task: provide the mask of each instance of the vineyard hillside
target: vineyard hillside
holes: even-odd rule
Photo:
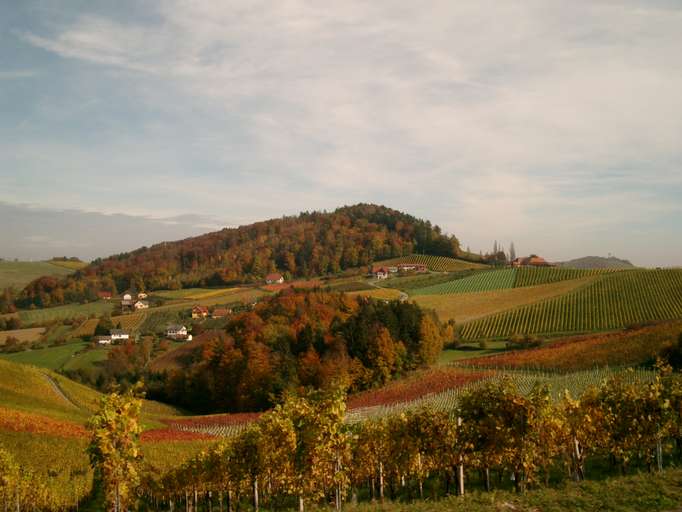
[[[595,280],[564,295],[537,303],[516,308],[469,322],[462,326],[461,333],[465,339],[473,339],[503,337],[515,334],[544,334],[597,331],[621,328],[633,324],[651,321],[682,318],[682,269],[662,270],[634,270],[605,274]]]
[[[412,297],[421,307],[434,310],[443,321],[452,320],[458,323],[462,323],[518,307],[557,297],[570,292],[596,279],[596,276],[541,285],[470,293],[419,295]]]
[[[472,276],[414,290],[412,291],[416,295],[439,295],[444,294],[467,293],[514,288],[517,270],[509,268],[508,269],[494,270],[477,273]]]
[[[374,265],[394,266],[400,264],[409,264],[413,263],[426,265],[429,270],[440,272],[453,272],[470,269],[484,269],[491,268],[487,265],[443,256],[438,256],[414,254],[407,256],[385,260],[376,261]]]

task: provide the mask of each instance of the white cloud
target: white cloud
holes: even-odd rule
[[[542,245],[552,220],[562,222],[562,233],[575,237],[619,225],[652,221],[681,213],[676,201],[655,195],[662,188],[680,190],[679,163],[682,159],[682,68],[678,63],[682,41],[682,8],[644,1],[590,2],[529,1],[520,3],[435,1],[426,6],[412,2],[345,2],[334,5],[300,1],[268,3],[175,0],[156,4],[152,22],[119,21],[91,14],[79,15],[52,35],[26,31],[25,41],[59,55],[122,71],[113,78],[130,92],[132,104],[163,115],[158,120],[151,116],[139,127],[144,143],[122,135],[95,148],[80,148],[68,168],[80,169],[107,153],[107,168],[138,175],[134,187],[162,189],[172,201],[163,205],[184,214],[200,207],[245,220],[362,199],[380,201],[433,218],[475,245],[497,236],[493,232],[526,238],[529,244]],[[183,174],[198,174],[189,193]],[[149,209],[161,208],[158,202],[150,201]]]

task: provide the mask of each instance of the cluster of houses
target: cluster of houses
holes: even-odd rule
[[[216,319],[223,318],[233,313],[230,308],[216,308],[210,313],[208,307],[204,306],[197,305],[192,308],[191,315],[193,319],[205,319],[210,316],[212,319]]]
[[[372,266],[370,273],[377,279],[387,279],[391,274],[406,273],[423,273],[428,272],[428,268],[426,264],[412,263],[402,263],[395,266]]]
[[[146,300],[148,296],[146,292],[137,292],[129,290],[122,294],[120,303],[121,311],[123,314],[149,308],[149,304]],[[112,293],[109,291],[99,291],[97,294],[99,299],[108,301],[112,300]]]

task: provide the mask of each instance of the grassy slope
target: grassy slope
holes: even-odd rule
[[[48,275],[55,276],[65,276],[73,273],[76,269],[49,262],[24,262],[0,261],[0,290],[7,287],[22,288],[32,281],[40,277]]]
[[[84,342],[72,342],[64,345],[20,352],[9,354],[0,354],[0,359],[12,362],[33,365],[39,367],[55,370],[59,369],[74,358],[74,354],[88,345]]]
[[[563,295],[572,291],[579,287],[591,282],[594,278],[588,277],[582,279],[529,287],[497,290],[482,292],[441,295],[421,295],[412,297],[420,306],[435,310],[442,320],[454,319],[458,324],[510,309]]]
[[[464,325],[462,333],[466,339],[507,336],[516,333],[535,333],[542,334],[597,331],[621,328],[634,323],[658,320],[682,318],[682,270],[631,270],[602,275],[590,283],[564,295],[475,320]]]
[[[578,484],[569,482],[553,488],[543,488],[520,495],[507,491],[498,491],[487,493],[477,491],[467,494],[463,497],[452,497],[437,501],[426,501],[410,503],[387,502],[383,504],[369,503],[345,507],[349,510],[366,511],[439,512],[443,511],[482,512],[498,511],[535,512],[558,512],[571,511],[594,512],[603,511],[607,512],[660,511],[678,509],[682,503],[682,469],[668,469],[659,474],[639,474],[622,477],[614,477],[601,480],[588,480]]]

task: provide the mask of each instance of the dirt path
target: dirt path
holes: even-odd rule
[[[79,406],[74,403],[63,391],[60,387],[58,383],[52,377],[47,374],[43,374],[55,393],[60,397],[67,403],[73,407],[79,410]]]

